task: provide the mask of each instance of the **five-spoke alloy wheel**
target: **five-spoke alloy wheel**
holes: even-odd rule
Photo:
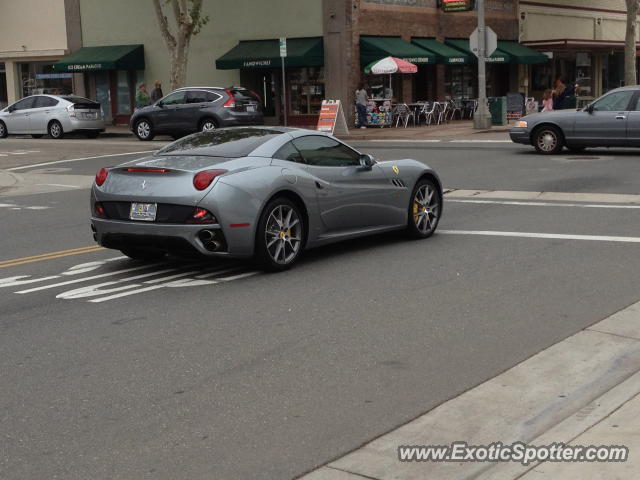
[[[258,226],[256,242],[256,257],[265,269],[271,271],[280,271],[290,268],[297,259],[303,247],[304,233],[304,225],[300,207],[287,198],[279,197],[268,203],[262,214]]]
[[[440,192],[435,184],[431,179],[423,178],[418,181],[415,186],[411,198],[409,209],[408,230],[411,235],[418,238],[425,238],[429,237],[435,232],[440,218],[442,201]]]
[[[63,128],[59,121],[55,120],[51,121],[48,127],[48,132],[51,138],[55,139],[59,139],[63,138],[64,134]]]
[[[141,140],[145,141],[149,141],[153,139],[155,135],[154,134],[153,129],[150,123],[147,119],[141,119],[136,122],[135,126],[134,131],[137,137]]]
[[[214,130],[218,127],[217,126],[216,122],[212,119],[208,118],[203,120],[200,124],[200,126],[199,130],[202,132],[206,132]]]

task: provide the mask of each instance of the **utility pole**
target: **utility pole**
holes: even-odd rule
[[[474,117],[474,129],[486,129],[490,128],[492,123],[487,101],[486,90],[486,49],[487,51],[486,40],[485,9],[485,0],[477,0],[478,32],[478,85],[479,89],[478,102],[478,107]]]

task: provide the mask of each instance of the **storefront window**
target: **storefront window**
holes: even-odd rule
[[[110,120],[111,118],[111,107],[109,87],[109,81],[108,72],[96,72],[95,79],[96,99],[101,105],[102,110],[105,117]]]
[[[22,97],[38,94],[71,94],[73,90],[72,73],[64,73],[54,72],[53,67],[53,63],[43,62],[32,62],[28,63],[22,63],[18,64],[22,85]]]
[[[465,65],[463,66],[450,66],[445,69],[445,89],[446,95],[451,96],[453,100],[470,99],[475,98],[477,73],[473,70],[477,67],[470,65]]]
[[[294,68],[288,72],[288,76],[290,104],[290,113],[293,115],[319,115],[321,104],[324,97],[324,71],[323,67]]]
[[[7,106],[7,90],[6,77],[5,66],[4,62],[0,62],[0,108],[3,108]]]
[[[131,114],[131,94],[129,80],[129,72],[121,70],[117,72],[117,115],[127,115]]]

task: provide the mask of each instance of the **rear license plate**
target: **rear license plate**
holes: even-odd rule
[[[130,218],[132,220],[151,221],[155,221],[157,210],[157,203],[131,203]]]
[[[247,105],[246,107],[246,111],[249,112],[255,112],[256,110],[256,109],[255,105]]]
[[[84,113],[84,114],[83,118],[89,120],[94,120],[98,118],[98,116],[97,112],[91,112],[89,113]]]

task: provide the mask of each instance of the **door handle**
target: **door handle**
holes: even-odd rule
[[[626,116],[624,115],[619,115],[615,117],[617,121],[618,120],[625,120],[626,118]]]
[[[323,189],[325,188],[320,182],[316,181],[315,180],[315,184],[318,189]]]

